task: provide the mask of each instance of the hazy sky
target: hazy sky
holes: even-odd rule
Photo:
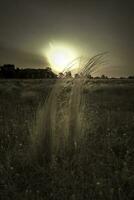
[[[69,0],[27,0],[1,0],[0,3],[0,64],[7,63],[13,63],[20,67],[41,67],[45,66],[45,51],[50,42],[63,43],[67,44],[76,49],[77,52],[81,55],[85,55],[92,56],[99,52],[108,51],[110,55],[109,58],[109,66],[106,70],[106,73],[113,75],[129,75],[134,74],[134,38],[134,5],[133,0],[122,1],[116,0],[87,0],[89,1]]]

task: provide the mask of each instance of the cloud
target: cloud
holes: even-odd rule
[[[48,62],[46,58],[43,56],[36,54],[31,53],[33,52],[28,52],[20,50],[21,49],[17,49],[6,47],[0,46],[0,64],[5,64],[7,63],[14,64],[18,67],[38,67],[36,68],[48,66]]]

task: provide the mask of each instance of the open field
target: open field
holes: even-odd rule
[[[56,102],[55,97],[55,93],[50,97],[54,104],[48,104],[48,114],[49,112],[49,106],[58,104],[57,108],[58,112],[51,111],[56,117],[56,135],[46,135],[45,140],[49,140],[49,143],[45,143],[42,135],[44,128],[40,134],[35,136],[36,124],[40,125],[40,120],[37,113],[44,109],[44,102],[47,102],[47,98],[55,85],[56,80],[0,80],[0,199],[3,200],[93,200],[129,200],[134,199],[134,135],[134,80],[114,80],[85,80],[81,91],[80,108],[80,114],[78,109],[72,108],[75,112],[68,112],[68,104],[70,95],[73,90],[73,106],[78,100],[78,88],[73,89],[74,80],[69,80],[65,82],[61,80],[59,95]],[[67,136],[66,133],[67,128],[64,123],[64,118],[72,120]],[[76,120],[72,116],[77,116],[80,120],[80,124],[76,127],[72,124]],[[44,116],[49,119],[50,115]]]

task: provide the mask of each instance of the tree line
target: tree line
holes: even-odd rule
[[[103,75],[94,77],[89,74],[87,75],[86,76],[81,73],[80,74],[76,73],[73,77],[70,71],[63,73],[62,72],[57,75],[54,73],[50,67],[47,67],[43,69],[38,68],[34,69],[36,68],[16,68],[15,65],[11,64],[5,64],[2,66],[0,66],[0,78],[3,79],[35,79],[56,78],[83,78],[83,77],[91,79],[108,79],[110,78],[105,75]],[[134,76],[130,76],[126,77],[120,77],[120,79],[126,79],[126,78],[130,79],[134,79]],[[113,76],[112,79],[115,79]]]
[[[52,78],[56,78],[57,76],[52,70],[50,67],[47,67],[43,69],[23,68],[25,69],[16,68],[15,65],[9,64],[5,64],[2,66],[0,66],[0,78],[7,79],[35,79]]]

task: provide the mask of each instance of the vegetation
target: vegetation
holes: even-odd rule
[[[55,79],[47,79],[45,80],[0,80],[0,171],[0,199],[3,200],[54,200],[87,200],[91,199],[96,200],[130,200],[134,199],[134,193],[133,189],[134,181],[134,139],[133,135],[134,125],[134,108],[133,104],[134,100],[134,81],[129,79],[123,80],[109,80],[105,79],[101,80],[93,79],[85,81],[82,97],[82,132],[74,149],[72,146],[73,137],[68,137],[66,141],[61,137],[57,152],[51,151],[51,139],[45,147],[39,150],[40,146],[36,145],[34,146],[32,142],[37,109],[43,105],[54,85]],[[59,99],[59,105],[63,106],[66,102],[67,94],[71,92],[72,82],[74,80],[69,80],[66,86],[62,88]],[[63,116],[59,108],[59,119],[58,123],[61,131],[57,137],[61,136],[65,128],[62,124]],[[47,153],[47,157],[43,156]]]
[[[15,68],[15,66],[10,64],[7,64],[0,67],[0,78],[5,79],[38,79],[51,78],[55,78],[57,77],[55,73],[54,73],[50,67],[47,67],[44,69],[27,68],[23,69]]]

